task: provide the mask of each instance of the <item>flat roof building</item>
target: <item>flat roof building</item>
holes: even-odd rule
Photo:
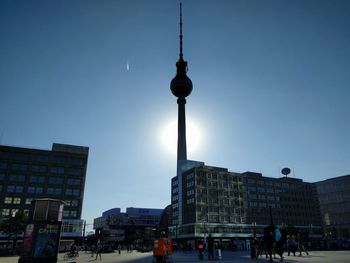
[[[322,216],[324,227],[325,234],[330,238],[350,238],[350,175],[343,176],[332,178],[322,181],[316,183],[319,199]]]
[[[32,199],[49,198],[63,200],[65,203],[63,214],[64,223],[62,236],[65,237],[65,230],[75,229],[83,227],[81,219],[89,149],[88,147],[53,143],[51,150],[47,150],[0,145],[0,205],[1,215],[5,217],[10,216],[21,210],[28,214]],[[72,235],[72,232],[67,232],[67,236]]]
[[[192,165],[182,171],[182,175],[172,178],[172,193],[173,225],[169,230],[171,237],[180,238],[189,238],[204,237],[206,233],[211,233],[215,237],[251,237],[255,230],[260,231],[271,223],[280,226],[292,225],[298,228],[303,228],[307,230],[311,227],[314,235],[320,235],[321,225],[320,211],[315,184],[304,182],[300,179],[288,178],[284,177],[280,178],[263,177],[262,174],[250,172],[242,173],[229,172],[226,168],[208,166],[203,163],[190,161]],[[271,206],[272,217],[269,215]]]
[[[95,218],[93,227],[99,235],[100,239],[105,242],[113,241],[132,242],[138,238],[143,236],[139,233],[144,233],[147,228],[155,229],[158,228],[163,209],[147,208],[138,208],[130,207],[126,208],[126,212],[121,212],[121,208],[113,208],[103,212],[101,217]]]

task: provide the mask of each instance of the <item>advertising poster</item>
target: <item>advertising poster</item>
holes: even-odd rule
[[[27,257],[25,256],[29,256],[30,253],[33,240],[33,238],[34,224],[28,224],[26,227],[25,234],[23,242],[23,245],[22,256]]]
[[[38,228],[36,241],[34,254],[34,258],[49,258],[56,257],[56,253],[58,248],[59,242],[59,236],[60,232],[59,225],[57,224],[41,224],[37,226]]]

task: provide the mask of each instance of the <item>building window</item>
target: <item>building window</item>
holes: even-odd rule
[[[195,193],[194,190],[194,189],[187,191],[187,196],[192,195]]]
[[[7,163],[1,162],[0,163],[0,169],[6,169],[7,167]]]
[[[35,187],[31,186],[29,187],[28,188],[27,193],[34,193],[39,194],[43,193],[43,188],[41,187]]]
[[[58,174],[64,174],[64,167],[51,167],[50,170],[51,173]]]
[[[12,167],[11,165],[12,170],[22,171],[26,171],[27,169],[27,165],[23,164],[12,164]]]
[[[48,179],[48,183],[51,184],[63,184],[63,178],[55,177],[51,177]]]
[[[187,180],[189,180],[193,178],[194,176],[194,174],[192,173],[188,175],[187,176]]]
[[[20,186],[11,185],[7,186],[7,192],[10,193],[22,193],[23,191],[23,186]]]
[[[16,186],[15,192],[18,193],[22,193],[23,191],[23,186]]]
[[[54,156],[53,155],[52,160],[53,163],[57,163],[61,164],[65,163],[65,158],[60,156]]]
[[[80,190],[78,189],[66,189],[66,190],[65,194],[68,195],[70,195],[79,196],[80,192]]]
[[[250,202],[250,206],[253,207],[257,207],[258,205],[258,203],[256,202]]]
[[[31,161],[38,162],[43,162],[47,163],[48,161],[48,156],[36,155],[32,155],[31,157]]]
[[[73,207],[77,207],[79,203],[79,201],[77,200],[72,200],[71,205]]]
[[[83,165],[83,161],[84,160],[75,158],[71,158],[67,161],[69,162],[67,163],[78,166],[82,166]]]
[[[2,216],[9,216],[10,214],[10,209],[2,209]]]
[[[187,188],[194,186],[194,181],[189,181],[186,186],[187,186]]]
[[[69,217],[69,211],[64,210],[63,213],[63,217]]]
[[[83,226],[82,222],[70,222],[64,221],[62,225],[62,232],[71,232],[71,233],[73,232],[82,233],[83,229]]]
[[[12,204],[12,202],[13,198],[11,197],[5,197],[4,202],[4,204]]]
[[[257,197],[261,200],[265,200],[266,198],[266,196],[264,195],[260,195]]]
[[[289,188],[289,184],[287,183],[282,183],[282,187],[288,189]]]
[[[45,181],[45,177],[43,176],[30,176],[30,183],[44,183]]]
[[[194,203],[194,198],[189,198],[191,199],[187,199],[187,204],[191,204]]]
[[[20,209],[12,209],[11,212],[12,217],[14,217],[17,213],[19,210]]]
[[[17,175],[11,174],[13,175],[9,175],[9,181],[16,182],[24,182],[25,180],[25,176],[23,175]]]
[[[4,180],[5,176],[5,174],[4,173],[0,173],[0,181]]]
[[[9,193],[13,193],[15,190],[15,186],[14,185],[11,185],[7,186],[7,192]]]
[[[72,217],[77,217],[77,211],[73,210],[74,211],[70,211],[71,218]]]
[[[47,190],[47,194],[57,195],[61,195],[62,191],[62,189],[60,188],[48,188]]]
[[[6,152],[0,152],[0,158],[3,159],[7,159],[8,157],[8,153]]]
[[[26,198],[25,203],[26,205],[30,205],[33,199],[34,198]]]
[[[20,204],[21,202],[21,198],[17,197],[16,196],[13,200],[13,204]]]
[[[80,185],[81,181],[82,180],[78,179],[68,178],[67,180],[67,184],[70,185]]]
[[[258,190],[257,188],[258,192],[265,192],[265,188],[259,187],[258,186]]]
[[[70,168],[72,169],[68,169],[67,173],[70,175],[81,175],[82,174],[82,170],[80,169],[76,169]]]
[[[46,166],[42,166],[32,165],[31,170],[32,172],[43,173],[47,172],[47,168]]]
[[[13,153],[12,156],[13,159],[21,161],[27,161],[28,159],[28,155],[23,153]]]

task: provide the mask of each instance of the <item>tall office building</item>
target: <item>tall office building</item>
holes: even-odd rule
[[[325,234],[330,238],[350,238],[350,175],[343,176],[332,178],[322,181],[316,183],[319,199],[324,227]]]
[[[77,231],[81,233],[82,224],[81,217],[89,149],[88,147],[59,144],[54,143],[51,150],[46,150],[27,148],[6,146],[0,145],[0,207],[1,215],[5,217],[11,216],[21,209],[26,213],[28,213],[32,199],[49,198],[64,200],[65,204],[63,214],[63,232],[62,236],[78,235]]]
[[[260,173],[247,172],[241,173],[230,172],[225,168],[207,166],[203,163],[191,161],[192,165],[183,171],[181,182],[178,176],[172,179],[173,226],[169,230],[171,238],[194,238],[203,237],[207,233],[211,233],[213,237],[226,238],[240,237],[245,238],[251,237],[255,231],[261,233],[265,227],[272,223],[281,227],[291,225],[304,232],[311,233],[315,237],[321,237],[321,219],[316,188],[315,184],[304,182],[300,179],[282,177],[278,178],[263,177]],[[182,195],[182,201],[178,200],[180,191]],[[181,215],[181,222],[177,219]],[[270,206],[272,214],[270,218]]]

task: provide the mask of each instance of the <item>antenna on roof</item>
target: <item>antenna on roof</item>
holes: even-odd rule
[[[180,60],[183,60],[183,46],[182,39],[183,41],[182,26],[182,3],[180,0],[180,37],[179,35],[180,39]]]

